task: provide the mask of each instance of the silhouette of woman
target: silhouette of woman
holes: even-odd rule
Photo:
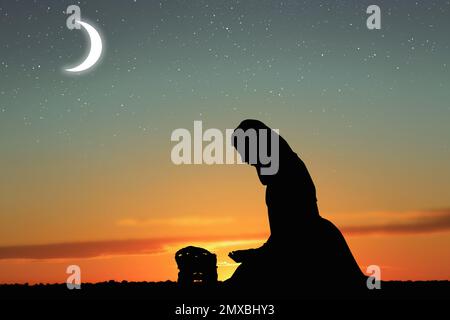
[[[235,251],[228,255],[237,262],[241,263],[227,283],[240,288],[258,288],[262,286],[271,290],[284,287],[287,283],[293,284],[305,294],[318,294],[348,291],[363,288],[365,279],[340,231],[329,221],[320,217],[317,203],[315,186],[309,173],[303,161],[294,153],[285,140],[260,121],[254,120],[245,120],[236,128],[235,132],[245,132],[252,129],[256,131],[257,137],[257,149],[260,145],[260,130],[267,130],[278,137],[279,145],[278,151],[279,169],[274,175],[263,175],[261,169],[265,166],[259,162],[249,164],[255,167],[261,183],[266,186],[266,201],[271,235],[268,240],[261,248]],[[251,150],[250,139],[245,140],[245,156],[237,146],[238,140],[233,134],[233,144],[246,162],[249,163],[249,151]],[[269,143],[268,150],[272,157],[276,156],[276,151]]]

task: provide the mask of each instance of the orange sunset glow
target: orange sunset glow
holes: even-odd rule
[[[172,167],[168,170],[174,176],[165,178],[164,184],[147,188],[138,183],[150,179],[151,173],[133,177],[133,171],[116,170],[117,175],[104,180],[98,179],[93,184],[87,176],[80,175],[64,190],[59,189],[56,182],[48,181],[50,189],[57,194],[59,201],[43,210],[38,199],[45,197],[48,191],[34,187],[31,180],[28,188],[34,188],[33,199],[21,205],[23,211],[30,210],[37,213],[24,219],[14,217],[2,224],[1,240],[6,245],[0,246],[0,283],[49,283],[64,282],[66,275],[65,270],[68,265],[75,264],[81,266],[83,282],[97,282],[110,280],[145,281],[176,280],[177,270],[173,255],[178,249],[187,245],[199,245],[217,254],[219,279],[227,279],[238,265],[226,256],[232,250],[262,246],[269,234],[267,215],[264,200],[264,187],[259,184],[253,168],[245,165],[234,166],[210,166]],[[373,263],[381,267],[383,280],[447,279],[450,268],[450,256],[447,249],[450,242],[450,210],[408,210],[363,212],[352,208],[364,207],[374,200],[360,196],[357,200],[345,195],[353,188],[357,189],[356,182],[350,182],[336,190],[332,179],[316,174],[321,184],[317,183],[320,208],[323,216],[335,222],[343,232],[362,270]],[[122,179],[122,188],[116,188],[117,183],[110,183]],[[370,186],[375,190],[384,188],[381,184]],[[76,199],[71,199],[71,193],[82,195]],[[183,180],[189,189],[175,182]],[[13,230],[5,226],[13,224],[19,227]]]

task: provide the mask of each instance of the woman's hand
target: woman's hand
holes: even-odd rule
[[[247,260],[255,255],[255,249],[247,249],[245,250],[239,250],[233,251],[229,253],[229,257],[238,263],[245,262],[243,261]]]

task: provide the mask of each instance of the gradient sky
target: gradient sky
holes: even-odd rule
[[[269,234],[263,189],[250,166],[175,166],[170,159],[172,130],[179,128],[192,129],[194,120],[202,120],[204,128],[234,128],[244,118],[256,118],[277,129],[306,163],[316,184],[321,215],[341,227],[360,266],[381,265],[383,279],[450,279],[450,37],[450,1],[271,1],[261,0],[231,1],[18,1],[6,0],[0,7],[0,282],[64,282],[67,264],[80,264],[83,281],[176,279],[175,251],[187,244],[199,244],[219,254],[219,278],[227,278],[236,267],[226,255],[230,249],[259,246]],[[79,4],[83,20],[93,23],[101,33],[105,46],[102,61],[88,74],[69,76],[61,70],[80,62],[90,46],[82,30],[67,30],[65,10],[69,4]],[[382,29],[371,31],[366,28],[366,7],[375,3],[381,7]]]

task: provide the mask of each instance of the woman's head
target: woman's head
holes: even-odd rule
[[[255,167],[262,183],[266,185],[273,181],[278,174],[280,165],[280,156],[286,153],[290,149],[286,142],[276,132],[260,121],[251,119],[248,119],[241,122],[232,135],[232,141],[233,145],[237,150],[243,161]]]

